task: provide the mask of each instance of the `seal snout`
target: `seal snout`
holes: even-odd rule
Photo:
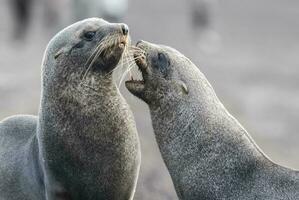
[[[121,28],[123,36],[124,35],[128,35],[129,31],[129,29],[127,25],[125,24],[121,24]]]
[[[128,42],[129,38],[128,40],[129,34],[129,28],[126,24],[122,23],[121,25],[120,23],[120,30],[121,30],[120,34],[121,34],[118,46],[121,49],[125,49],[126,45],[127,47]]]
[[[131,76],[131,80],[126,81],[125,84],[128,90],[135,95],[139,97],[141,97],[144,91],[145,87],[145,82],[148,72],[147,62],[146,57],[146,52],[138,44],[142,43],[142,41],[138,41],[136,45],[134,54],[133,54],[135,62],[138,67],[139,71],[140,71],[142,76],[142,80],[134,80],[133,76],[132,78]]]
[[[136,64],[141,72],[146,73],[147,71],[147,63],[145,54],[140,52],[138,52],[134,54],[134,57]]]
[[[148,72],[147,65],[147,54],[146,50],[142,44],[145,43],[141,40],[136,43],[136,49],[134,55],[134,59],[138,67],[143,73],[147,73]]]
[[[92,47],[91,52],[86,62],[85,66],[87,70],[84,74],[85,74],[89,71],[101,71],[105,73],[110,72],[115,68],[121,59],[123,54],[125,51],[129,43],[130,43],[129,28],[126,24],[122,23],[108,23],[103,25],[100,30],[96,31],[87,31],[84,35],[86,41],[90,43],[93,42],[94,45]]]
[[[137,40],[136,46],[139,47],[137,46],[141,45],[141,43],[145,42],[143,40],[139,40],[138,42]]]

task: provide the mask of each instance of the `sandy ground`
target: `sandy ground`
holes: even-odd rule
[[[166,44],[175,47],[193,60],[205,74],[213,86],[223,103],[233,115],[237,117],[268,156],[277,163],[299,169],[299,135],[298,131],[299,107],[299,19],[299,2],[295,1],[263,0],[240,1],[234,0],[219,1],[213,9],[212,31],[201,43],[197,44],[195,35],[190,24],[190,13],[187,1],[153,0],[131,0],[129,11],[124,21],[129,25],[133,41],[140,39]],[[35,19],[30,28],[25,41],[21,42],[14,41],[11,36],[12,20],[5,1],[1,0],[0,6],[0,119],[17,113],[36,114],[38,109],[40,90],[40,65],[43,53],[47,43],[56,30],[50,30],[42,26],[40,6],[36,6],[34,15]],[[148,110],[146,105],[132,96],[122,87],[123,93],[134,111],[142,145],[142,167],[135,199],[145,200],[154,199],[172,200],[177,199],[168,173],[164,165],[155,142]],[[203,51],[200,47],[206,47]]]

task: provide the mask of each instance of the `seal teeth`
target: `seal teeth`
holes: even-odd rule
[[[135,79],[131,74],[130,79],[130,81],[133,82],[137,82],[144,83],[144,80],[141,78],[139,78]]]

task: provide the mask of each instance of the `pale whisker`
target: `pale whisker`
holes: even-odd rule
[[[119,38],[119,36],[115,34],[110,34],[106,36],[99,42],[99,44],[95,49],[95,50],[92,54],[88,59],[85,65],[87,65],[87,63],[89,63],[88,67],[84,74],[82,78],[82,80],[84,80],[94,63],[103,52],[103,50],[105,54],[107,50],[111,48],[111,44],[115,44],[115,40]]]

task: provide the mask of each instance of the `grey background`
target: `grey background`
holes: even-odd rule
[[[129,10],[124,20],[130,28],[133,41],[140,39],[170,45],[182,52],[194,62],[205,74],[215,89],[218,96],[230,112],[241,122],[264,152],[273,160],[278,163],[293,168],[299,168],[299,135],[298,131],[299,105],[299,1],[291,0],[252,0],[248,1],[230,0],[215,1],[211,3],[211,17],[210,34],[199,42],[190,22],[190,6],[187,1],[163,0],[130,0],[129,5]],[[0,0],[0,119],[17,113],[36,114],[38,110],[40,90],[40,66],[44,50],[48,41],[59,28],[49,29],[43,25],[41,17],[43,12],[40,5],[34,5],[33,22],[24,41],[15,41],[11,35],[12,27],[11,14],[5,0]],[[135,199],[177,199],[169,176],[164,165],[155,142],[147,106],[128,93],[122,85],[122,92],[128,101],[134,113],[140,136],[142,148],[142,163],[140,177]],[[202,50],[200,45],[208,47]]]

